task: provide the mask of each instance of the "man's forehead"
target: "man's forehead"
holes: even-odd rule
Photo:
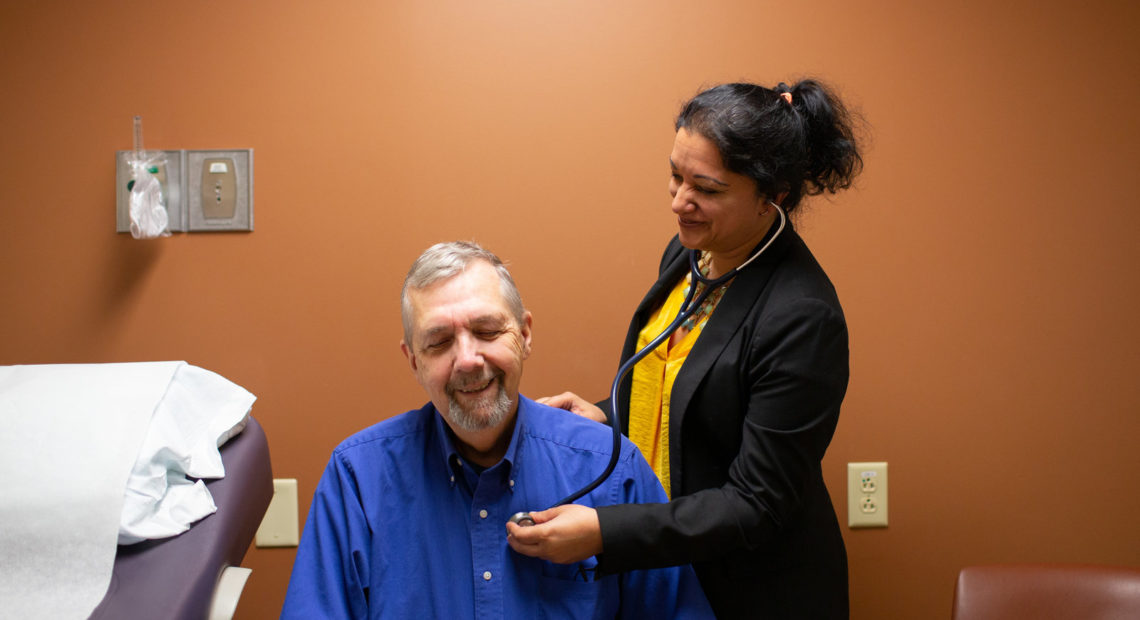
[[[412,299],[413,303],[414,321],[419,331],[438,331],[442,329],[450,329],[456,326],[482,326],[510,322],[512,316],[505,302],[497,295],[486,295],[477,293],[463,297],[437,294],[414,295]]]
[[[420,289],[410,289],[408,293],[416,322],[419,323],[435,315],[463,315],[469,318],[499,314],[510,314],[507,302],[503,297],[500,278],[492,266],[484,261],[477,261],[468,266],[465,270],[448,278],[440,280]]]
[[[451,312],[443,311],[433,312],[429,311],[424,313],[418,322],[421,331],[432,332],[453,328],[456,326],[477,327],[497,326],[506,324],[511,322],[510,314],[504,310],[493,310],[481,313]]]

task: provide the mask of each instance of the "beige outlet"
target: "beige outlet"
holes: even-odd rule
[[[888,527],[888,483],[886,462],[848,462],[848,522],[850,528]]]
[[[274,493],[262,522],[255,535],[255,544],[259,547],[296,547],[299,542],[299,526],[297,484],[297,479],[274,479]]]
[[[202,214],[206,219],[233,219],[236,210],[237,182],[236,167],[233,159],[226,157],[204,159],[201,172],[201,184],[200,191]]]
[[[191,232],[216,231],[253,231],[253,149],[236,149],[232,150],[185,150],[188,195],[187,200],[187,230]]]

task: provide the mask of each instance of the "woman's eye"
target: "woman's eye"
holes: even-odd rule
[[[697,185],[689,185],[696,193],[707,195],[711,195],[720,193],[719,190]],[[684,183],[683,179],[679,173],[672,173],[670,182],[671,188],[676,188],[678,191]]]

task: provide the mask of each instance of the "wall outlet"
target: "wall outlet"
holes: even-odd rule
[[[848,520],[850,528],[879,527],[888,527],[888,493],[887,462],[854,462],[848,464]]]
[[[299,529],[297,483],[297,479],[273,479],[274,493],[260,526],[255,535],[255,544],[259,547],[296,547],[299,543]]]
[[[192,232],[203,231],[253,231],[253,149],[207,151],[201,150],[186,151],[188,192],[186,204],[188,230]]]

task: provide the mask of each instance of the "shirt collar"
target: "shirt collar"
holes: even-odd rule
[[[453,466],[458,463],[464,463],[462,457],[455,446],[453,433],[443,418],[443,414],[431,403],[427,403],[434,413],[433,422],[435,428],[437,457],[444,461],[444,469],[450,478],[449,483],[453,488],[456,483]],[[505,463],[507,470],[507,475],[512,479],[517,476],[519,464],[518,460],[520,439],[523,435],[522,428],[526,426],[536,403],[520,394],[518,401],[518,408],[510,442],[502,460],[488,469],[496,468]],[[513,483],[511,487],[513,492]]]

